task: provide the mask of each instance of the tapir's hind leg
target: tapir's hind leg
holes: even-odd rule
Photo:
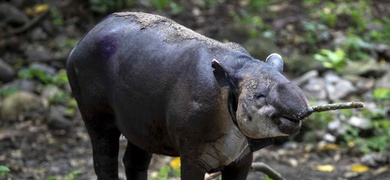
[[[125,167],[126,175],[127,179],[142,180],[147,180],[147,172],[151,158],[152,158],[152,153],[145,152],[145,151],[132,144],[129,140],[127,146],[123,160],[123,162]]]
[[[114,122],[114,115],[107,113],[87,113],[79,106],[81,112],[83,116],[84,122],[92,142],[94,168],[99,180],[114,179],[118,179],[118,163],[119,141],[120,133],[116,126]]]

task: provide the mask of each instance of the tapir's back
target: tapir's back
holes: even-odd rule
[[[151,98],[153,94],[160,96],[162,101],[161,94],[167,95],[166,92],[159,93],[160,91],[168,91],[175,87],[178,81],[182,80],[184,84],[179,86],[191,86],[191,89],[208,88],[207,86],[214,86],[215,80],[212,73],[211,61],[215,58],[222,60],[228,55],[226,52],[246,52],[240,45],[232,43],[221,43],[201,35],[164,17],[145,13],[123,12],[112,14],[97,25],[82,39],[70,55],[68,59],[68,70],[73,76],[77,76],[78,84],[86,87],[81,89],[87,95],[98,97],[93,99],[105,99],[108,101],[119,93],[136,94],[138,98],[142,95]],[[101,97],[109,94],[113,97]],[[112,93],[113,89],[119,92]],[[122,99],[127,96],[121,96]]]

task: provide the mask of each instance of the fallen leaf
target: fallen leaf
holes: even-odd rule
[[[180,157],[177,157],[173,158],[170,162],[170,166],[174,169],[176,169],[180,167],[181,166]]]
[[[47,4],[40,4],[38,5],[37,5],[31,8],[28,8],[25,10],[26,14],[31,15],[29,16],[34,16],[34,15],[42,13],[48,10],[49,9],[49,5]]]
[[[359,164],[355,164],[351,166],[350,169],[352,172],[356,172],[361,173],[365,172],[369,170],[369,167],[365,165]]]
[[[333,165],[317,165],[315,168],[316,170],[324,172],[333,172],[335,168]]]
[[[337,144],[329,143],[331,144],[326,144],[318,147],[318,151],[333,150],[339,150],[340,148]]]
[[[353,147],[356,145],[355,141],[350,141],[347,143],[348,147],[352,148]]]

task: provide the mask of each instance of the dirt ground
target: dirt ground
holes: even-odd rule
[[[92,160],[91,147],[88,136],[84,127],[81,119],[74,119],[72,128],[66,135],[61,132],[51,131],[39,120],[20,122],[14,128],[10,128],[0,133],[0,163],[5,165],[12,169],[12,177],[9,179],[56,179],[63,179],[72,172],[81,171],[75,179],[95,179]],[[354,173],[350,171],[350,166],[359,163],[359,158],[346,154],[341,151],[328,151],[320,152],[310,151],[310,145],[302,143],[288,143],[282,146],[270,146],[255,152],[254,162],[264,162],[274,169],[287,179],[304,179],[311,180],[334,179],[358,179],[362,180],[371,179],[387,179],[390,175],[390,171],[388,166],[377,169],[372,169],[363,173]],[[158,171],[160,167],[170,161],[170,157],[156,155],[150,166],[150,173]],[[331,172],[324,172],[314,169],[319,165],[332,165],[336,168]],[[260,180],[265,179],[265,175],[260,172],[251,172],[248,179],[253,180]],[[122,155],[127,141],[123,138],[121,142],[121,153]],[[120,165],[120,177],[125,180],[125,177],[122,165]]]

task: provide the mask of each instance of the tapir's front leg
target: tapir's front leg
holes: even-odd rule
[[[198,165],[193,162],[188,160],[184,157],[181,157],[181,179],[184,180],[204,180],[204,178],[206,171],[203,169]]]
[[[246,180],[248,174],[250,170],[253,158],[253,154],[251,152],[243,154],[239,157],[239,158],[227,166],[226,165],[222,171],[222,180]]]
[[[124,157],[123,156],[123,161],[125,168],[126,175],[127,179],[132,180],[147,180],[147,173],[149,165],[150,162],[152,157],[152,153],[149,153],[139,148],[129,141],[128,142]]]

